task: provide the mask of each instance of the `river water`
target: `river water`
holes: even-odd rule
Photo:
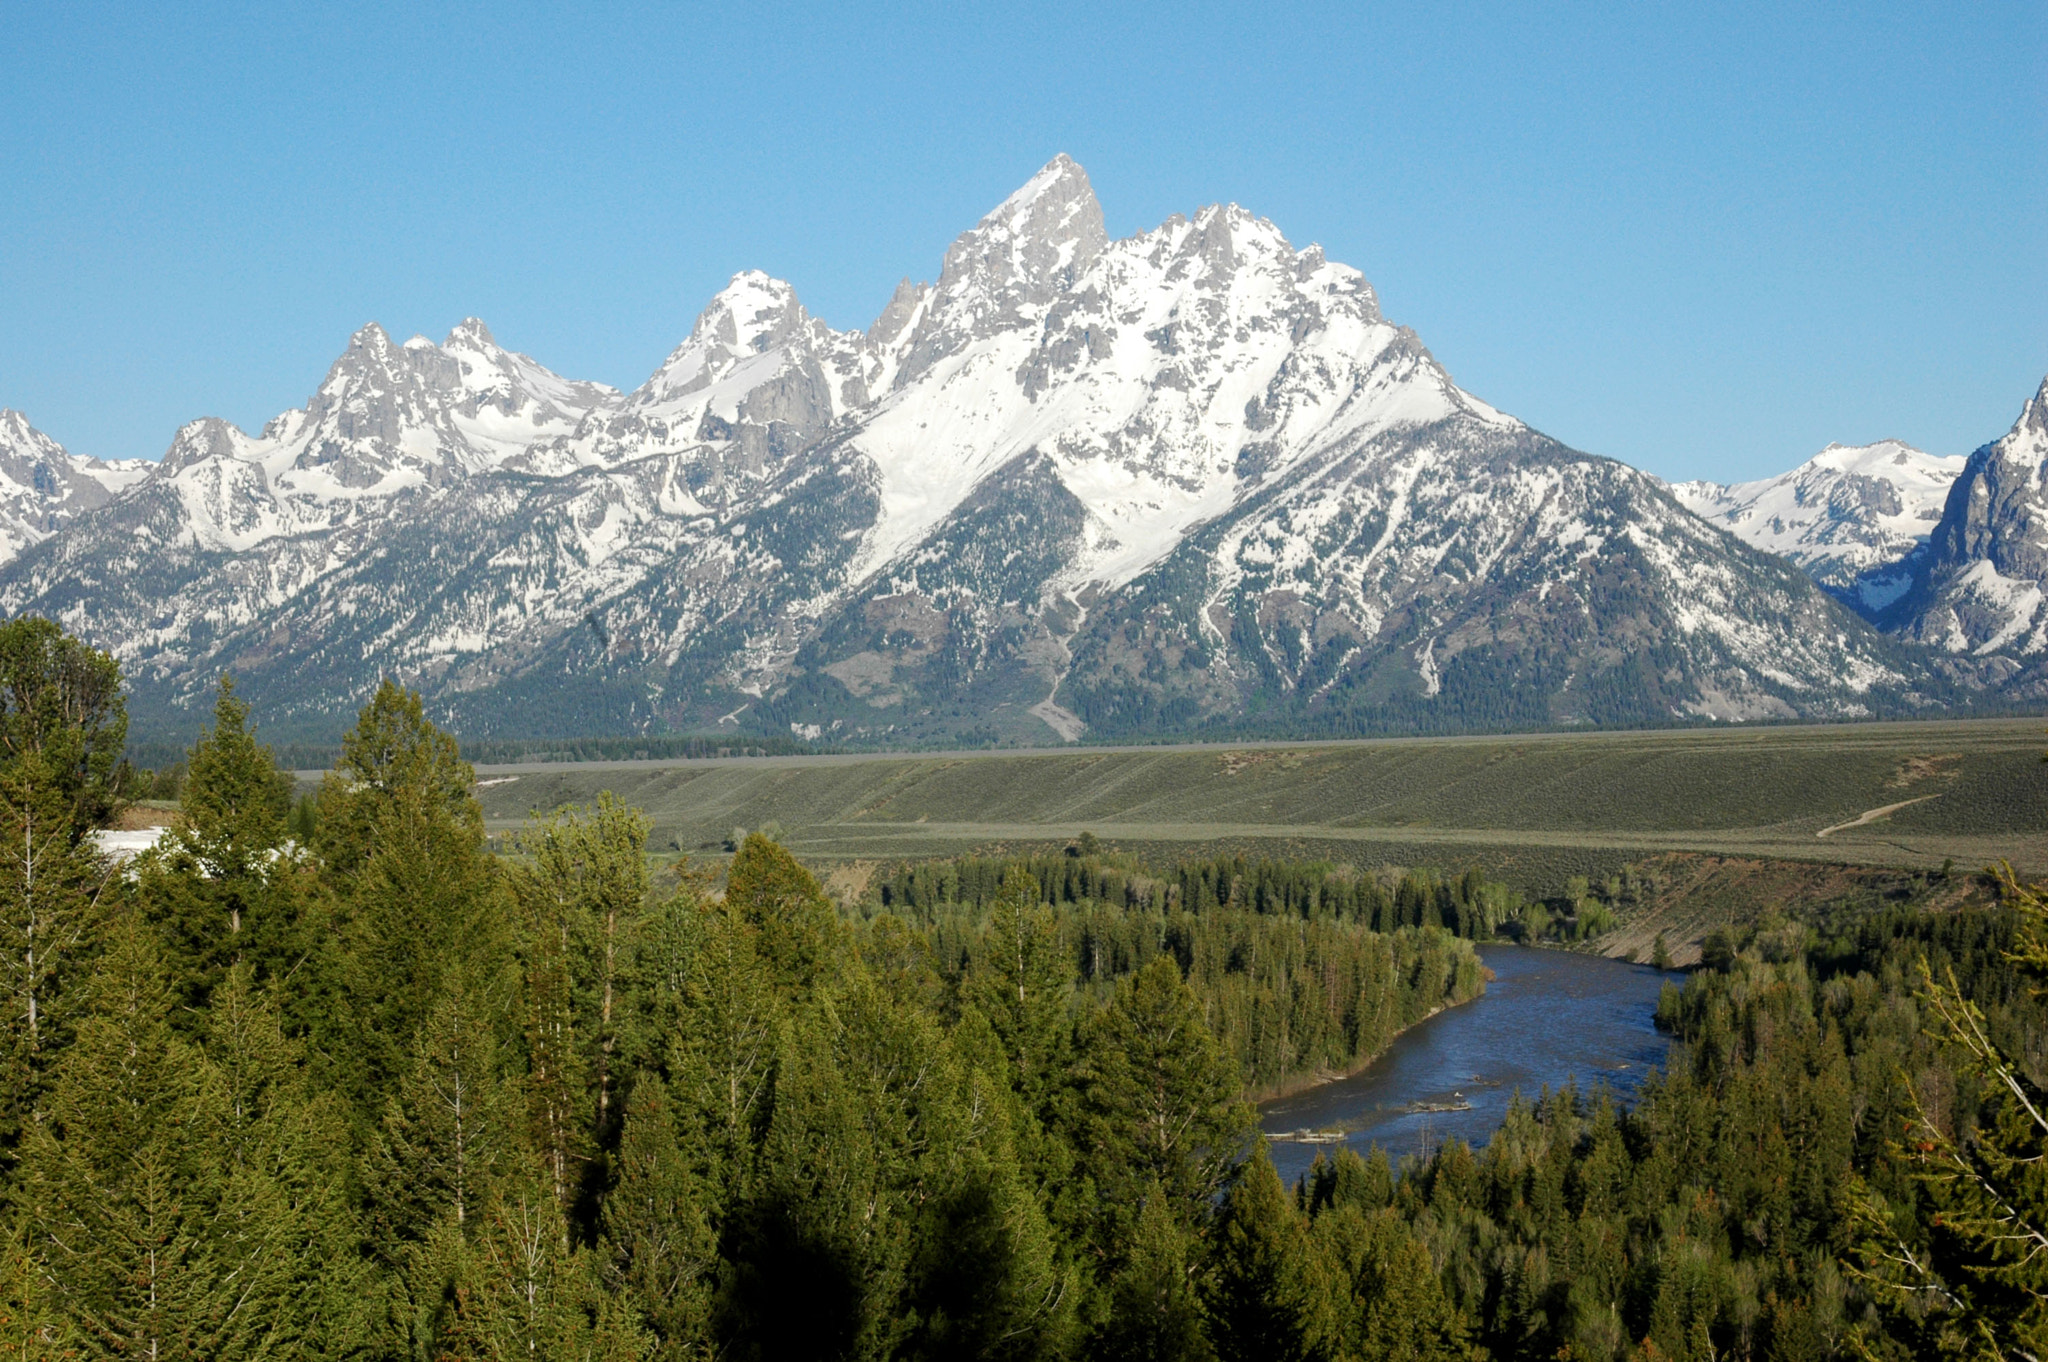
[[[1662,983],[1682,976],[1596,956],[1510,945],[1486,945],[1478,951],[1494,976],[1481,998],[1437,1015],[1403,1033],[1373,1064],[1358,1074],[1263,1104],[1259,1114],[1277,1170],[1288,1185],[1309,1169],[1317,1154],[1348,1144],[1362,1154],[1378,1143],[1395,1162],[1454,1135],[1482,1145],[1502,1119],[1516,1090],[1533,1100],[1546,1085],[1555,1090],[1573,1079],[1587,1092],[1602,1082],[1625,1100],[1665,1057],[1670,1041],[1653,1026]],[[1326,1139],[1313,1142],[1285,1137],[1315,1131]]]

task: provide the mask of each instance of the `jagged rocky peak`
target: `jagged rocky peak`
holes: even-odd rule
[[[1076,283],[1109,244],[1101,209],[1084,170],[1062,152],[952,244],[946,254],[936,286],[929,290],[901,287],[870,335],[901,353],[894,373],[897,384],[909,382],[940,360],[994,334],[1028,324],[1046,306]]]
[[[246,435],[230,423],[218,417],[203,417],[188,423],[179,429],[158,465],[158,476],[168,478],[188,468],[210,460],[247,457],[252,443]]]
[[[751,269],[735,275],[702,310],[688,335],[646,382],[618,402],[591,409],[571,436],[535,446],[514,463],[523,470],[557,474],[577,467],[614,466],[655,456],[683,459],[697,469],[687,480],[701,491],[735,473],[755,475],[813,442],[840,414],[869,400],[872,349],[859,333],[838,333],[805,311],[791,284]]]
[[[687,397],[723,380],[743,363],[792,345],[800,349],[812,347],[828,330],[808,316],[791,285],[756,269],[738,273],[701,311],[688,337],[629,399],[634,407],[654,406]]]
[[[1926,560],[1916,587],[1899,604],[1896,621],[1906,636],[1954,653],[2035,655],[2048,649],[2048,522],[2048,378],[2044,381],[2007,434],[1971,454],[1949,497],[1940,523],[1930,538]]]
[[[488,405],[506,416],[522,416],[535,426],[575,422],[588,412],[616,403],[622,395],[607,384],[565,379],[526,355],[500,347],[483,320],[470,316],[453,329],[438,349],[455,363],[464,395],[464,415],[475,415]],[[423,336],[407,344],[425,343]]]
[[[30,422],[26,415],[11,408],[0,408],[0,563],[9,560],[25,548],[48,537],[78,515],[103,504],[147,475],[151,465],[141,460],[110,462],[73,454]]]
[[[992,305],[1044,303],[1073,283],[1108,243],[1102,211],[1085,171],[1062,152],[949,247],[937,286],[941,296]]]

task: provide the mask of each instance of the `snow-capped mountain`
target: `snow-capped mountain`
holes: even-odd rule
[[[1934,456],[1893,439],[1862,446],[1831,445],[1800,466],[1776,477],[1729,485],[1696,480],[1673,485],[1672,492],[1690,509],[1756,547],[1789,558],[1864,613],[1873,614],[1894,603],[1910,584],[1910,574],[1895,565],[1927,540],[1940,519],[1950,488],[1967,461],[1961,456]]]
[[[69,453],[57,442],[32,426],[22,412],[0,407],[0,563],[13,558],[24,549],[43,540],[81,513],[106,504],[121,492],[146,478],[154,466],[145,460],[105,461]]]
[[[1912,561],[1910,588],[1880,620],[1906,638],[1960,657],[1981,659],[2029,699],[2048,692],[2048,525],[2048,378],[2044,380],[2009,432],[1969,456],[1923,555]]]
[[[1385,320],[1366,279],[1236,206],[1213,207],[1114,242],[1082,168],[1059,156],[950,247],[934,285],[904,283],[867,333],[838,332],[808,315],[787,283],[745,272],[710,302],[683,344],[632,394],[572,383],[501,349],[472,321],[439,346],[360,331],[312,401],[251,438],[219,421],[194,422],[149,479],[0,571],[0,607],[46,611],[120,652],[135,683],[138,722],[175,728],[223,668],[285,728],[331,733],[387,670],[423,687],[458,732],[525,736],[723,726],[876,743],[1291,729],[1318,732],[1868,713],[1922,702],[1920,666],[1783,562],[1715,531],[1648,474],[1562,447],[1458,388],[1412,333]]]

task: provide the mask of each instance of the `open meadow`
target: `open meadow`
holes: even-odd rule
[[[672,854],[718,855],[735,828],[770,829],[805,859],[835,862],[1047,847],[1089,830],[1114,847],[1164,860],[1213,851],[1323,859],[1359,865],[1476,865],[1539,894],[1571,874],[1595,874],[1672,853],[1911,870],[2011,862],[2024,873],[2048,873],[2048,734],[2039,720],[1999,720],[1390,740],[1337,743],[838,756],[479,766],[480,793],[494,832],[514,830],[530,812],[590,801],[607,789],[650,815],[656,847]]]

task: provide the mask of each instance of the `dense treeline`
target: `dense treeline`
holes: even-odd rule
[[[1438,926],[1403,926],[1384,931],[1325,912],[1310,918],[1212,902],[1200,912],[1183,909],[1178,895],[1126,906],[1116,898],[1047,902],[1029,861],[1001,866],[997,894],[985,903],[943,902],[870,926],[861,938],[864,955],[902,954],[879,941],[913,929],[917,938],[919,973],[909,980],[937,1009],[946,1010],[1005,952],[1017,953],[1020,932],[1048,956],[1040,968],[1055,986],[1085,1006],[1108,1004],[1118,981],[1140,973],[1157,957],[1168,957],[1198,1001],[1204,1023],[1237,1061],[1240,1083],[1251,1096],[1274,1092],[1309,1078],[1357,1068],[1379,1053],[1397,1032],[1442,1008],[1469,1000],[1483,990],[1482,968],[1472,947]],[[1077,877],[1116,886],[1117,874],[1067,857],[1040,863],[1055,871],[1073,865]]]
[[[185,760],[181,826],[125,870],[101,857],[90,834],[117,813],[123,728],[118,668],[42,620],[0,624],[0,972],[6,1005],[1,1150],[0,1356],[48,1358],[1254,1358],[2040,1356],[2048,1329],[2040,982],[2048,976],[2041,901],[2015,885],[2003,910],[1936,918],[1901,911],[1718,938],[1703,969],[1661,1007],[1681,1045],[1632,1111],[1567,1092],[1522,1105],[1481,1153],[1453,1143],[1403,1171],[1347,1153],[1288,1190],[1257,1146],[1245,1089],[1369,1054],[1392,1029],[1478,985],[1460,913],[1492,901],[1484,881],[1416,879],[1407,901],[1327,871],[1212,861],[1144,885],[1102,858],[917,871],[886,908],[843,916],[780,845],[744,838],[717,893],[695,876],[652,882],[643,817],[611,800],[537,821],[503,860],[487,853],[471,770],[410,693],[386,684],[369,703],[312,805],[301,805],[225,682],[212,726]]]
[[[882,904],[898,910],[927,911],[944,904],[987,905],[998,895],[1004,877],[1015,868],[1033,877],[1049,904],[1100,903],[1122,908],[1176,910],[1199,914],[1221,908],[1313,919],[1330,918],[1384,933],[1404,927],[1440,928],[1464,938],[1486,939],[1527,910],[1522,896],[1473,870],[1450,879],[1428,870],[1406,872],[1393,883],[1320,864],[1227,858],[1183,862],[1164,874],[1150,874],[1132,862],[1102,856],[1093,834],[1085,834],[1066,854],[1009,859],[976,857],[905,863],[885,877],[879,890]]]
[[[789,736],[751,732],[746,734],[654,735],[541,739],[473,739],[463,741],[464,756],[475,764],[649,760],[695,760],[745,756],[828,754],[842,749]],[[183,764],[185,752],[165,742],[129,744],[128,753],[138,768],[137,776],[162,781]],[[297,742],[274,745],[275,762],[289,770],[313,770],[331,767],[342,750],[337,744]]]

